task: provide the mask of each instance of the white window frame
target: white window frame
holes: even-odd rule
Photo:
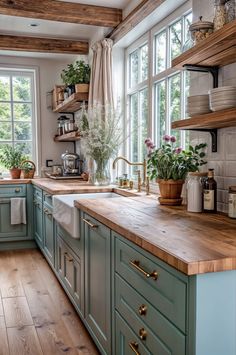
[[[39,68],[35,66],[13,65],[0,64],[0,71],[1,75],[6,75],[6,76],[10,75],[12,76],[17,75],[22,76],[26,74],[30,76],[32,80],[32,90],[31,94],[32,102],[31,100],[32,106],[32,122],[31,120],[32,128],[32,159],[35,163],[36,167],[36,175],[38,175],[39,169],[39,163],[41,156],[41,151],[40,138],[39,131],[40,133],[39,114],[39,100],[37,100],[39,93]],[[11,107],[15,101],[11,100]],[[14,138],[13,140],[9,142],[14,142]]]
[[[182,18],[192,11],[191,1],[188,1],[181,6],[137,40],[128,47],[126,48],[125,53],[125,108],[126,136],[128,137],[130,132],[129,129],[129,114],[130,110],[129,103],[129,99],[130,95],[147,87],[148,89],[148,134],[158,145],[161,141],[157,141],[155,126],[155,84],[176,74],[180,72],[181,78],[181,118],[184,118],[185,112],[184,82],[185,72],[177,70],[174,68],[168,68],[161,73],[155,74],[155,61],[154,57],[155,53],[155,36],[157,35],[167,28],[168,28],[168,44],[170,36],[169,33],[170,32],[169,27]],[[146,42],[148,45],[149,66],[148,71],[148,79],[132,88],[129,88],[129,79],[130,75],[129,64],[129,55],[138,48],[142,47]],[[168,127],[166,133],[170,134],[171,128],[170,129],[169,106],[169,95],[167,95],[166,106],[167,118],[166,127]],[[125,145],[125,153],[130,159],[131,145],[131,140],[128,138]],[[181,143],[184,147],[185,134],[182,130],[181,133]],[[170,60],[167,57],[167,65]],[[170,58],[170,53],[168,57]]]

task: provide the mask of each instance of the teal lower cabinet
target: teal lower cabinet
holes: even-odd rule
[[[111,233],[110,229],[106,227],[96,220],[85,214],[84,213],[83,224],[85,247],[84,257],[85,259],[85,322],[92,333],[100,349],[103,354],[112,354],[111,347]]]
[[[34,186],[33,189],[33,219],[34,233],[34,237],[36,242],[40,248],[41,249],[43,249],[43,209],[42,194],[42,190]]]
[[[32,216],[31,212],[32,210],[31,206],[32,196],[32,188],[30,184],[16,184],[12,185],[1,185],[0,188],[0,242],[2,242],[1,249],[3,244],[7,246],[7,242],[21,242],[23,248],[24,242],[29,241],[33,239],[32,230],[31,231],[32,224],[31,220]],[[11,225],[11,199],[19,197],[26,199],[26,217],[27,223],[23,224]]]
[[[54,267],[55,263],[55,245],[54,226],[54,222],[52,214],[52,196],[43,192],[43,247],[44,253],[50,264]]]

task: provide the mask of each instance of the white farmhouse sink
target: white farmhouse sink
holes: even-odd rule
[[[119,197],[121,196],[115,193],[109,192],[107,193],[97,193],[77,194],[55,195],[53,197],[53,216],[56,221],[74,238],[79,239],[80,237],[80,226],[79,211],[74,205],[75,200],[83,199],[112,198]]]

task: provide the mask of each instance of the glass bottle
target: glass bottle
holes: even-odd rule
[[[228,216],[231,218],[236,218],[236,186],[230,186],[229,188],[228,205]]]
[[[205,179],[203,186],[203,208],[204,212],[216,212],[217,210],[217,184],[215,180],[214,179],[214,169],[209,169],[208,171],[208,175],[207,179]]]

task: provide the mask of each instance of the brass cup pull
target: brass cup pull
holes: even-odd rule
[[[69,262],[73,262],[73,258],[70,256],[69,255],[66,251],[64,254],[67,259]]]
[[[95,229],[99,227],[100,226],[92,224],[89,220],[83,218],[83,221],[87,224],[93,229]]]
[[[15,192],[17,193],[20,192],[20,188],[15,188]]]
[[[134,342],[130,342],[129,345],[129,346],[133,352],[137,355],[141,355],[139,351],[138,350],[138,343]]]
[[[143,328],[142,327],[139,331],[139,336],[141,340],[146,340],[147,335],[147,331]]]
[[[158,276],[157,271],[154,270],[154,271],[150,273],[146,271],[142,268],[140,266],[140,262],[137,260],[133,260],[135,261],[130,261],[130,264],[137,270],[145,276],[145,277],[155,279],[153,280],[157,280]]]
[[[146,315],[147,311],[147,306],[143,304],[139,307],[139,313],[142,317],[142,315]]]

